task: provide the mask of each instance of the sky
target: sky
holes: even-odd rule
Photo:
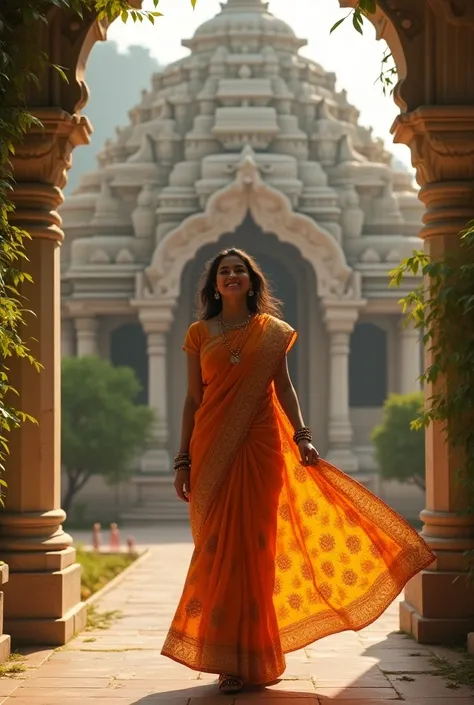
[[[348,9],[340,10],[338,0],[270,0],[269,9],[273,14],[287,22],[294,30],[297,36],[308,40],[308,44],[300,53],[323,65],[326,70],[336,72],[338,89],[347,89],[349,101],[361,111],[360,124],[373,127],[374,135],[381,137],[395,156],[406,164],[410,165],[410,153],[405,145],[393,145],[389,129],[399,111],[390,95],[384,96],[377,79],[386,45],[383,41],[376,41],[374,27],[366,21],[363,37],[353,29],[350,18],[331,35],[330,28],[339,19],[348,14]],[[130,45],[144,45],[161,64],[165,65],[188,54],[188,50],[181,46],[181,40],[192,36],[199,25],[219,12],[220,6],[218,0],[197,0],[196,9],[192,9],[190,0],[160,0],[159,9],[163,14],[153,25],[146,23],[134,25],[130,20],[125,24],[118,20],[109,28],[108,37],[116,42],[120,50],[125,52]],[[146,0],[142,7],[149,8],[152,4]]]

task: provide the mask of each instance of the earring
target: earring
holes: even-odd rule
[[[253,297],[254,296],[254,292],[252,288],[249,288],[248,295],[249,297]]]
[[[214,298],[217,300],[221,299],[220,298],[220,294],[218,290],[216,290],[214,294]]]

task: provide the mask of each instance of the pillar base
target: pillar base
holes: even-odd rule
[[[431,644],[437,644],[452,640],[465,642],[466,636],[470,631],[474,630],[474,586],[468,580],[467,573],[434,571],[425,570],[416,575],[407,585],[405,591],[405,599],[400,605],[400,630],[410,634],[420,643]]]
[[[5,619],[5,628],[13,637],[16,643],[32,645],[37,644],[55,646],[60,646],[65,644],[78,633],[82,631],[86,627],[87,612],[87,608],[86,604],[81,602],[77,604],[59,619],[46,619],[23,618]]]
[[[474,618],[461,619],[445,618],[425,618],[417,612],[411,604],[405,601],[400,603],[400,630],[411,635],[419,644],[444,644],[448,642],[465,642],[466,634],[469,630],[474,628]],[[474,655],[474,638],[472,645]]]
[[[57,551],[8,551],[11,570],[8,583],[3,588],[5,594],[4,605],[5,628],[15,641],[56,645],[62,645],[85,625],[85,607],[81,601],[81,566],[75,562],[75,551],[71,546]]]
[[[81,583],[81,565],[75,563],[60,571],[48,572],[31,572],[11,573],[9,583],[4,587],[5,599],[5,619],[13,619],[22,617],[39,618],[60,618],[76,605],[80,601]]]
[[[7,634],[2,634],[0,637],[0,663],[4,663],[10,657],[11,649],[11,637]]]
[[[359,468],[359,462],[357,457],[351,449],[345,448],[334,448],[329,450],[324,459],[328,462],[349,474],[357,472]]]

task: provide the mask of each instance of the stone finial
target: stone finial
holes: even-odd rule
[[[156,155],[156,145],[155,141],[151,135],[147,133],[143,136],[140,148],[126,160],[130,163],[156,163],[157,160]]]
[[[122,248],[116,256],[115,261],[118,264],[132,264],[135,262],[135,258],[131,252],[126,248]]]
[[[336,163],[340,164],[348,162],[353,162],[366,163],[367,161],[363,156],[354,149],[350,135],[346,133],[341,138],[339,141],[337,153],[337,159]]]
[[[378,263],[382,260],[379,254],[374,248],[367,248],[361,255],[359,259],[361,262],[369,264],[372,263]]]

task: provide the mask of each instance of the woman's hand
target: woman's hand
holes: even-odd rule
[[[306,466],[315,466],[320,458],[319,454],[315,447],[309,441],[305,440],[301,440],[298,444],[298,448],[300,453],[301,459],[302,464]]]
[[[186,469],[180,469],[176,471],[175,476],[174,486],[176,490],[177,495],[182,501],[189,502],[190,494],[190,468]]]

